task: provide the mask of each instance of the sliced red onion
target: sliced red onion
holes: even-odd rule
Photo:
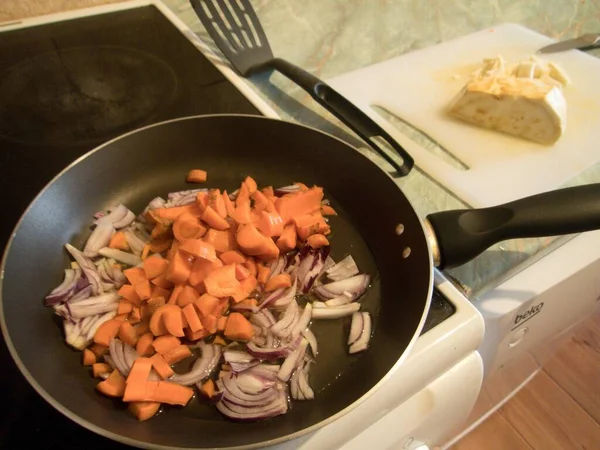
[[[370,282],[370,276],[367,274],[361,274],[343,280],[325,284],[315,288],[314,292],[320,297],[325,300],[332,299],[346,292],[352,295],[354,300],[364,293]]]
[[[271,324],[275,324],[277,321],[271,311],[267,309],[264,309],[260,312],[267,318],[270,323]]]
[[[304,329],[301,334],[305,337],[308,342],[312,352],[312,353],[315,358],[318,352],[318,346],[316,337],[312,331],[308,328]]]
[[[312,303],[313,309],[324,309],[328,308],[327,304],[325,302],[317,301],[313,301]]]
[[[150,201],[150,202],[144,210],[144,212],[147,212],[148,210],[157,209],[165,207],[166,204],[166,200],[160,197],[157,197]]]
[[[281,381],[286,382],[288,381],[293,371],[300,365],[305,353],[308,342],[303,339],[299,347],[294,350],[290,355],[288,355],[282,364],[277,376]]]
[[[121,269],[117,268],[119,267],[111,267],[112,275],[113,281],[114,279],[115,286],[118,290],[122,285],[126,284],[127,280]]]
[[[113,227],[118,230],[128,226],[134,221],[136,217],[134,213],[132,211],[128,210],[126,215],[120,220],[115,222],[113,222]]]
[[[94,257],[98,255],[98,250],[103,247],[106,247],[109,243],[110,239],[115,231],[113,225],[109,222],[100,222],[95,228],[87,240],[83,250],[83,254],[87,257]]]
[[[299,397],[299,381],[298,381],[300,370],[296,370],[292,375],[290,381],[290,387],[291,395],[292,399],[297,400],[299,400],[304,399]]]
[[[92,340],[98,328],[105,322],[115,317],[117,312],[118,311],[114,310],[106,313],[100,316],[90,328],[88,332],[86,337],[88,341]]]
[[[96,315],[92,315],[88,316],[83,319],[82,320],[80,325],[81,331],[81,335],[86,337],[88,333],[91,328],[95,323],[102,315],[103,314],[98,314]]]
[[[360,309],[360,303],[352,303],[336,307],[318,308],[314,308],[312,311],[312,319],[335,319],[351,315],[352,314]]]
[[[275,364],[271,364],[261,363],[261,364],[250,369],[249,372],[253,373],[257,375],[262,376],[268,379],[276,380],[276,375],[280,369],[280,365]]]
[[[263,312],[267,310],[262,310],[262,311],[255,313],[250,316],[250,322],[257,325],[262,328],[269,328],[272,324],[269,319]]]
[[[115,364],[113,359],[111,358],[109,354],[104,354],[103,356],[103,360],[112,367],[113,370],[117,368]]]
[[[277,390],[272,388],[275,386],[275,381],[266,381],[262,379],[255,378],[256,383],[260,385],[261,389],[254,393],[245,392],[240,388],[239,383],[240,383],[238,375],[232,374],[226,374],[221,380],[224,390],[228,391],[225,397],[231,399],[240,405],[242,401],[245,406],[253,406],[270,401],[274,393],[277,393]]]
[[[350,345],[349,352],[351,354],[357,353],[366,350],[368,346],[371,336],[372,325],[370,313],[366,312],[362,312],[363,320],[363,325],[360,336],[355,342]]]
[[[319,277],[323,271],[325,262],[330,252],[330,247],[326,246],[315,250],[315,256],[309,269],[306,273],[300,285],[302,293],[306,293],[310,290],[314,283]]]
[[[85,337],[81,335],[81,328],[79,322],[74,323],[68,320],[64,320],[63,323],[65,335],[65,341],[70,345],[75,348],[79,350],[83,350],[87,346],[88,342]]]
[[[260,363],[255,357],[243,351],[237,350],[233,350],[229,349],[224,351],[223,354],[225,360],[231,367],[232,371],[237,373],[243,371]],[[255,343],[257,342],[253,340]]]
[[[92,293],[96,295],[104,293],[104,287],[97,272],[95,265],[86,257],[78,250],[70,244],[67,243],[65,246],[67,250],[73,257],[77,262],[82,270],[85,276],[92,286]]]
[[[129,373],[132,367],[135,360],[139,358],[139,356],[137,352],[133,347],[128,344],[124,342],[123,343],[123,354],[125,363],[127,367],[127,372]]]
[[[299,368],[298,371],[299,372],[298,383],[299,390],[301,393],[304,400],[310,400],[314,399],[314,392],[310,386],[308,382],[308,374],[310,367],[310,361],[306,361],[303,367]]]
[[[294,327],[291,332],[291,336],[294,338],[304,331],[308,326],[310,322],[312,315],[312,307],[311,303],[307,303],[304,308],[302,313],[300,316],[298,321]]]
[[[275,309],[282,309],[287,307],[291,303],[292,303],[297,293],[297,280],[295,276],[292,286],[284,291],[280,297],[272,301],[271,304]]]
[[[363,317],[363,312],[356,312],[352,314],[350,330],[347,345],[350,345],[357,341],[361,334],[364,326]]]
[[[285,267],[287,262],[287,259],[284,254],[283,256],[281,256],[271,264],[269,268],[270,268],[269,278],[271,278],[277,275],[281,274],[281,273]]]
[[[196,199],[198,192],[207,192],[209,189],[193,189],[189,190],[186,190],[168,193],[168,200],[167,207],[180,206],[191,204],[196,202]]]
[[[125,205],[119,203],[111,210],[109,214],[106,214],[101,217],[97,218],[97,219],[94,223],[95,225],[99,225],[103,223],[113,224],[116,222],[118,222],[124,218],[129,210]]]
[[[343,294],[330,300],[327,300],[325,303],[328,307],[332,307],[339,306],[347,304],[351,302],[353,298],[353,295],[347,292],[344,292]]]
[[[263,336],[257,336],[255,335],[252,340],[257,346],[261,347],[265,347],[267,343],[267,338]]]
[[[78,282],[81,278],[82,270],[78,268],[79,269],[65,269],[65,274],[63,282],[58,286],[52,290],[50,294],[45,297],[45,302],[46,306],[51,306],[60,302],[66,301],[74,295],[77,291]]]
[[[285,288],[279,288],[272,292],[259,303],[258,309],[260,310],[268,306],[283,296],[286,290]]]
[[[258,307],[241,303],[236,303],[230,307],[231,310],[236,311],[243,311],[256,312],[259,310]]]
[[[138,237],[130,228],[124,231],[127,242],[130,248],[135,255],[141,255],[145,242]]]
[[[275,385],[276,377],[272,377],[270,371],[268,376],[261,376],[254,372],[247,371],[236,375],[236,383],[240,390],[246,394],[251,395],[258,395]]]
[[[112,292],[89,298],[75,301],[71,300],[69,307],[70,307],[70,315],[76,319],[85,318],[85,317],[116,310],[118,308],[119,298],[118,292]]]
[[[294,185],[290,185],[281,187],[274,189],[274,194],[277,196],[282,196],[286,194],[293,193],[300,191],[300,186],[293,184]]]
[[[235,405],[229,401],[224,397],[216,404],[218,410],[227,417],[234,420],[253,421],[272,417],[286,413],[288,408],[287,396],[284,391],[280,391],[275,400],[262,406],[249,408]]]
[[[115,260],[131,266],[136,266],[142,262],[140,257],[131,253],[125,252],[120,250],[107,247],[104,247],[98,250],[98,254],[105,257],[114,259]]]
[[[298,306],[297,302],[293,299],[282,315],[280,320],[275,324],[271,326],[270,330],[274,335],[285,338],[286,334],[283,330],[290,326],[296,315],[298,310]]]
[[[92,287],[87,280],[82,280],[85,281],[87,285],[82,289],[71,297],[69,300],[70,302],[74,302],[78,300],[85,299],[89,298],[92,294],[93,293],[93,289]]]
[[[236,190],[229,194],[229,196],[230,200],[234,201],[236,200],[239,193],[239,189],[236,189]]]
[[[247,352],[259,359],[271,361],[286,357],[294,350],[299,346],[302,340],[302,336],[298,336],[296,339],[289,343],[284,346],[276,348],[263,348],[259,347],[252,342],[247,343]]]
[[[139,223],[134,223],[131,229],[135,232],[138,237],[144,242],[148,242],[152,240],[150,233],[147,230],[143,224]]]
[[[198,347],[201,351],[201,357],[195,361],[190,372],[183,374],[176,374],[169,378],[169,381],[186,386],[190,386],[199,383],[210,375],[215,368],[221,356],[222,348],[218,345],[208,344],[202,341],[198,345]]]
[[[358,274],[359,272],[358,266],[351,255],[348,255],[332,267],[326,271],[327,276],[330,280],[335,281],[340,281],[349,278]]]
[[[125,358],[123,347],[123,342],[118,339],[112,339],[109,344],[109,352],[112,359],[117,369],[124,377],[127,377],[129,373],[129,369],[127,364]]]

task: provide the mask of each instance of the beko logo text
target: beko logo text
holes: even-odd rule
[[[522,313],[517,315],[514,322],[515,325],[520,325],[526,321],[532,318],[539,313],[542,309],[544,305],[543,301],[542,303],[533,306],[528,310]]]

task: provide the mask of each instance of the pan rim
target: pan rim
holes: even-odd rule
[[[347,142],[331,134],[309,126],[282,119],[248,114],[212,114],[185,116],[155,123],[124,133],[88,151],[73,161],[50,180],[31,201],[21,215],[10,234],[0,262],[0,328],[7,347],[12,358],[21,373],[38,394],[56,410],[77,424],[99,435],[134,447],[161,450],[168,449],[188,450],[193,447],[179,447],[169,446],[136,440],[113,432],[101,427],[81,417],[66,407],[45,390],[31,374],[20,358],[13,344],[8,331],[4,314],[3,286],[6,261],[17,231],[24,219],[35,203],[57,180],[79,163],[107,146],[126,137],[148,129],[180,121],[222,117],[241,117],[262,120],[282,122],[316,132],[338,141],[353,150],[361,154],[369,163],[377,166],[380,171],[393,180],[390,174]],[[429,240],[425,238],[426,234],[422,219],[418,216],[413,206],[413,212],[417,217],[427,248],[430,261],[428,275],[429,281],[426,301],[421,318],[413,336],[401,355],[384,376],[364,394],[355,401],[335,414],[313,425],[290,434],[269,440],[236,446],[222,447],[211,447],[216,450],[247,450],[268,447],[287,442],[319,430],[341,418],[362,404],[384,385],[405,361],[420,335],[425,323],[430,307],[433,288],[433,279],[434,271],[431,248]],[[195,447],[204,450],[208,447]]]

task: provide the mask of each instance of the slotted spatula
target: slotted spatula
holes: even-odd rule
[[[190,0],[191,5],[209,34],[240,75],[245,77],[256,72],[272,69],[277,70],[305,90],[319,103],[354,131],[397,170],[399,176],[407,176],[414,164],[414,160],[403,148],[376,123],[357,107],[321,80],[297,66],[283,59],[274,57],[265,33],[249,0]],[[402,166],[393,160],[379,145],[377,141],[382,141],[395,150],[402,159]]]

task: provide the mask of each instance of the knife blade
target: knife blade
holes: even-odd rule
[[[588,48],[593,47],[600,41],[600,33],[589,33],[580,36],[576,38],[558,42],[551,44],[540,49],[536,52],[544,54],[548,53],[553,53],[565,51],[573,49],[584,49]]]

